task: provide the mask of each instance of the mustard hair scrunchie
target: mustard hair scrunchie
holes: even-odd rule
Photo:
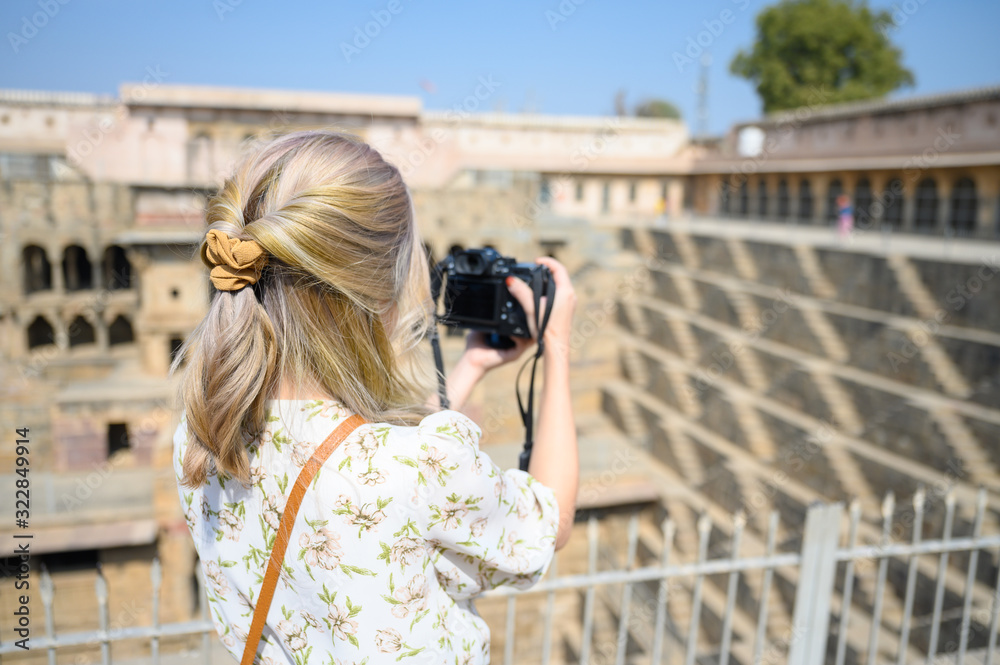
[[[218,290],[235,291],[257,282],[265,265],[268,261],[268,255],[255,240],[242,240],[228,236],[225,232],[213,229],[207,232],[205,243],[202,247],[201,254],[202,261],[211,268],[210,277],[213,284]]]

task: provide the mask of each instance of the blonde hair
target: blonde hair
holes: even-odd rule
[[[415,225],[411,198],[397,168],[385,161],[377,151],[353,135],[326,130],[286,133],[254,146],[237,163],[233,174],[207,203],[207,230],[218,229],[235,238],[255,240],[270,256],[258,283],[238,290],[215,292],[208,313],[182,346],[171,366],[171,375],[186,361],[178,393],[187,416],[188,444],[183,463],[183,485],[190,487],[201,485],[212,471],[224,472],[249,486],[248,446],[265,428],[265,403],[285,380],[299,387],[313,384],[371,422],[412,423],[429,412],[425,403],[434,386],[418,345],[432,324],[428,262]]]

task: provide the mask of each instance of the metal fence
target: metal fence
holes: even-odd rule
[[[818,504],[808,507],[803,530],[790,532],[799,548],[786,552],[778,545],[779,513],[770,513],[759,556],[740,552],[748,533],[746,517],[738,513],[724,529],[705,514],[696,523],[696,555],[682,562],[674,545],[679,531],[670,517],[651,530],[636,511],[626,518],[625,564],[613,569],[599,570],[599,519],[593,514],[586,518],[587,571],[559,576],[552,568],[546,578],[525,592],[502,588],[485,593],[480,602],[505,603],[505,624],[491,627],[502,636],[502,653],[494,653],[493,662],[576,662],[592,665],[636,663],[674,663],[678,665],[788,663],[792,665],[903,663],[996,663],[1000,589],[1000,533],[983,534],[984,523],[997,524],[996,512],[987,509],[987,494],[980,490],[974,506],[965,507],[967,519],[957,519],[955,497],[949,493],[939,507],[941,528],[935,539],[924,540],[926,495],[920,490],[900,521],[892,494],[883,501],[881,525],[865,524],[858,504]],[[161,624],[158,617],[162,572],[158,561],[152,563],[153,612],[151,625],[121,629],[110,627],[107,584],[99,568],[96,587],[101,630],[55,635],[52,580],[46,571],[41,573],[41,592],[45,613],[45,637],[32,637],[33,650],[46,650],[53,665],[59,650],[100,646],[102,663],[110,663],[113,643],[126,640],[148,640],[151,663],[159,665],[161,639],[177,636],[199,636],[204,662],[209,663],[217,637],[204,598],[204,581],[199,573],[202,618],[192,622]],[[519,606],[529,605],[543,614],[538,636],[525,646],[515,632]],[[579,603],[579,624],[554,620],[558,596]],[[770,615],[775,593],[793,598],[793,611],[777,624]],[[875,528],[880,536],[875,544],[859,544],[859,533]],[[614,606],[606,617],[598,614],[598,597]],[[894,537],[902,522],[910,526],[905,542]],[[0,655],[19,652],[10,641],[0,644]],[[920,640],[914,640],[915,620],[919,620]],[[873,582],[859,585],[865,570]],[[893,604],[895,617],[887,617],[886,606]],[[964,535],[956,535],[956,522],[963,524]],[[640,549],[650,565],[641,565]],[[944,640],[945,629],[956,639]],[[718,600],[710,609],[709,596]]]

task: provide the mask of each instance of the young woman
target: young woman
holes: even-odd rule
[[[256,655],[263,663],[488,663],[490,632],[471,602],[481,591],[502,585],[525,588],[537,582],[570,535],[578,481],[578,452],[569,395],[568,344],[576,297],[564,266],[549,258],[537,259],[552,271],[557,287],[546,339],[537,439],[528,472],[500,469],[479,448],[480,428],[457,410],[437,410],[425,336],[433,321],[428,264],[414,221],[410,196],[398,170],[357,137],[330,131],[302,131],[279,136],[249,151],[207,207],[208,230],[200,251],[216,290],[207,315],[181,349],[171,371],[183,368],[180,398],[184,409],[174,439],[174,459],[181,502],[206,577],[211,613],[224,644],[237,659],[243,656],[270,557],[294,482],[321,442],[352,415],[365,419],[332,453],[307,486],[291,530]],[[451,404],[459,410],[476,383],[492,368],[519,358],[533,341],[520,341],[512,350],[496,351],[471,334],[465,352],[448,379]],[[529,314],[534,310],[529,287],[515,278],[508,287]]]

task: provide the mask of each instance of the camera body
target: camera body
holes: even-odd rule
[[[446,325],[480,331],[499,336],[531,338],[526,312],[506,287],[505,280],[512,276],[520,279],[527,283],[537,298],[546,292],[547,285],[553,279],[547,266],[533,263],[518,263],[515,259],[503,256],[491,248],[462,250],[445,261],[444,274],[447,278],[444,294],[444,314],[440,320]]]

